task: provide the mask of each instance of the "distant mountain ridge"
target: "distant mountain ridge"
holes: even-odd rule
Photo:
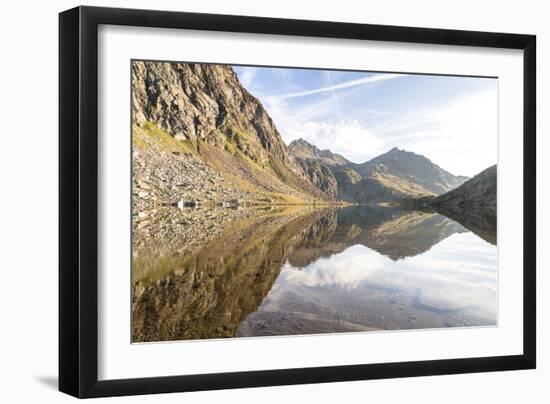
[[[296,159],[301,162],[304,167],[311,166],[314,161],[317,166],[323,165],[330,169],[334,179],[329,178],[328,174],[324,172],[325,182],[337,183],[336,197],[349,202],[360,203],[375,203],[417,198],[434,197],[449,191],[461,185],[468,177],[454,175],[443,169],[422,155],[395,148],[364,163],[358,164],[350,162],[343,157],[328,150],[321,150],[303,139],[299,139],[290,143],[289,149]]]
[[[431,193],[437,195],[447,192],[457,187],[466,181],[469,177],[461,176],[456,176],[443,169],[424,156],[394,147],[389,151],[370,160],[362,164],[354,165],[354,169],[361,175],[373,178],[377,176],[396,177],[414,184],[421,190],[427,194]]]

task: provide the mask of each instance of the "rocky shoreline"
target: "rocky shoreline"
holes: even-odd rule
[[[237,200],[251,199],[255,196],[236,188],[223,177],[189,152],[181,150],[163,151],[156,147],[154,140],[143,139],[142,142],[149,142],[149,147],[134,147],[133,156],[133,211],[138,215],[143,215],[146,211],[165,206],[186,206],[209,205],[213,206]]]

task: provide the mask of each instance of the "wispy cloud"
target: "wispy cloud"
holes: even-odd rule
[[[305,298],[323,300],[322,294],[338,293],[342,290],[350,291],[373,287],[397,291],[403,296],[414,296],[417,290],[421,291],[423,303],[440,309],[459,310],[468,310],[468,306],[476,306],[477,313],[493,319],[497,308],[496,301],[496,252],[493,246],[484,243],[480,244],[476,236],[470,233],[452,235],[433,247],[430,255],[421,255],[405,260],[394,261],[365,246],[357,245],[350,247],[341,253],[327,258],[322,258],[302,268],[298,268],[286,263],[272,290],[266,298],[263,305],[264,310],[277,310],[280,303],[287,300],[289,291]],[[443,258],[447,263],[443,269],[440,264]]]
[[[423,109],[416,109],[407,113],[395,114],[390,112],[380,121],[374,124],[347,117],[350,111],[333,113],[337,110],[332,96],[324,97],[295,110],[283,100],[272,100],[266,105],[286,143],[301,137],[322,149],[329,149],[356,163],[362,163],[394,147],[398,147],[424,155],[443,168],[454,174],[473,176],[497,161],[497,108],[496,91],[487,91],[457,98],[445,104]],[[358,111],[363,113],[364,107],[359,107]]]
[[[322,149],[329,149],[334,152],[342,155],[346,158],[357,163],[361,163],[376,155],[386,151],[384,148],[385,143],[378,138],[374,132],[362,126],[357,120],[346,119],[335,122],[315,121],[309,121],[294,125],[286,128],[285,134],[286,138],[293,140],[302,138]]]
[[[407,76],[400,74],[380,74],[353,80],[348,81],[318,88],[304,91],[293,92],[269,97],[271,99],[280,99],[278,100],[300,97],[312,95],[332,91],[353,87],[375,82],[395,79],[397,78]]]
[[[239,78],[240,82],[244,85],[245,88],[251,88],[255,77],[257,76],[258,70],[254,68],[248,68],[240,67],[240,73]]]
[[[402,115],[398,118],[369,127],[379,138],[383,139],[388,147],[393,145],[410,150],[428,157],[443,168],[455,174],[474,175],[491,165],[497,163],[497,130],[498,116],[496,91],[485,91],[460,97],[447,104]]]
[[[303,138],[318,147],[332,150],[357,163],[362,163],[394,147],[411,151],[424,155],[443,168],[455,174],[473,176],[497,161],[497,81],[492,79],[445,77],[397,74],[347,73],[337,74],[333,71],[240,67],[238,71],[240,80],[256,96],[260,99],[272,118],[286,143],[299,138]]]

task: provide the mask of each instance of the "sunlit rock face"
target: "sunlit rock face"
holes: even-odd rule
[[[152,122],[161,129],[175,137],[188,140],[202,140],[223,148],[226,140],[234,140],[236,146],[251,158],[263,164],[267,164],[270,156],[274,156],[300,172],[299,168],[290,155],[273,122],[258,100],[243,88],[231,66],[217,65],[136,61],[132,63],[133,105],[134,120],[138,125],[145,120]],[[247,139],[239,139],[240,135]]]
[[[325,193],[309,181],[309,177],[287,148],[271,118],[260,102],[243,87],[231,66],[225,65],[193,64],[144,61],[133,61],[132,66],[132,113],[135,139],[134,144],[138,149],[151,150],[162,154],[166,163],[158,165],[157,170],[166,171],[168,177],[172,176],[170,167],[186,157],[195,157],[199,169],[205,168],[230,179],[231,185],[249,193],[278,193],[305,201],[330,199],[330,195]],[[149,154],[135,157],[148,165]],[[208,194],[199,188],[195,194],[208,199]],[[178,160],[170,152],[176,152],[182,154]],[[163,138],[164,134],[180,143]],[[150,183],[149,187],[157,187],[159,183]],[[152,142],[160,137],[162,142]]]

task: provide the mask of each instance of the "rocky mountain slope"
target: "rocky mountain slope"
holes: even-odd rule
[[[315,163],[315,178],[311,179],[315,183],[336,184],[336,191],[331,187],[329,191],[330,195],[336,195],[337,199],[358,203],[378,203],[392,201],[434,197],[455,188],[463,183],[468,177],[456,176],[442,169],[425,157],[414,153],[395,148],[362,164],[355,164],[328,150],[321,150],[300,138],[289,145],[289,149],[307,172],[312,172],[307,168]],[[330,170],[331,176],[326,168]]]
[[[152,150],[163,158],[159,159],[154,173],[164,178],[163,183],[151,183],[140,170],[134,171],[135,183],[140,182],[151,188],[166,186],[159,193],[164,195],[162,202],[174,202],[180,199],[178,184],[193,182],[184,178],[174,179],[176,165],[184,163],[204,173],[205,181],[195,185],[214,183],[217,190],[221,187],[217,178],[213,178],[211,172],[217,173],[241,193],[240,197],[253,202],[264,200],[275,202],[308,202],[331,199],[313,183],[301,165],[290,153],[271,119],[260,102],[241,85],[231,66],[195,64],[135,61],[132,65],[132,102],[134,150],[139,152],[134,157],[135,166],[148,165],[148,152]],[[205,202],[219,203],[224,200],[222,195],[208,194],[206,189],[199,188],[194,190],[195,197]]]
[[[456,176],[444,170],[424,156],[396,148],[394,148],[387,152],[365,163],[353,165],[353,169],[363,177],[369,178],[375,180],[385,188],[391,188],[400,193],[413,196],[418,194],[431,195],[439,195],[459,186],[469,178],[461,176]]]
[[[320,190],[331,199],[338,199],[338,184],[337,180],[329,167],[317,160],[303,159],[298,159],[298,161],[309,178],[310,181]]]
[[[432,206],[438,211],[459,222],[466,227],[486,240],[494,244],[496,243],[497,190],[497,166],[494,165],[481,172],[457,188],[438,197],[432,202]]]
[[[475,208],[479,208],[483,207],[487,212],[496,215],[496,201],[497,179],[497,166],[493,165],[475,176],[457,188],[438,197],[433,202],[433,204],[443,206],[451,210],[460,211],[470,207]]]
[[[312,183],[324,193],[332,198],[339,199],[343,199],[339,196],[338,187],[338,181],[333,172],[333,166],[342,166],[351,163],[340,154],[332,153],[329,149],[321,150],[303,139],[298,139],[291,142],[288,146],[290,152],[301,165]]]

